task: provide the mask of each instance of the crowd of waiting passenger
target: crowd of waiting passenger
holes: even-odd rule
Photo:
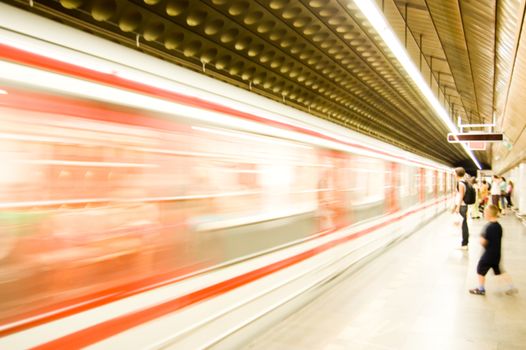
[[[477,182],[477,178],[466,175],[475,191],[476,196],[475,201],[471,208],[471,217],[474,219],[479,219],[484,211],[484,208],[489,204],[493,204],[498,208],[501,215],[505,215],[505,209],[513,207],[512,197],[514,185],[512,180],[506,180],[504,176],[493,175],[491,183],[483,179]]]

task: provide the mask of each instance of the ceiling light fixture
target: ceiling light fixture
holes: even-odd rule
[[[456,135],[458,131],[447,112],[438,100],[426,82],[396,35],[390,27],[387,21],[374,1],[375,0],[353,0],[362,13],[380,36],[385,44],[390,50],[419,89],[422,94],[442,121],[443,121],[452,133]],[[481,166],[471,150],[463,143],[461,143],[462,147],[480,170]]]

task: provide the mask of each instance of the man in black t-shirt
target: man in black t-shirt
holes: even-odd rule
[[[481,243],[485,250],[478,263],[477,267],[477,271],[479,283],[479,287],[469,290],[470,294],[485,295],[485,276],[490,269],[493,269],[495,275],[500,276],[507,285],[506,294],[514,294],[519,291],[512,285],[511,277],[500,269],[501,250],[502,230],[502,226],[498,223],[497,218],[499,210],[495,205],[489,204],[484,211],[484,215],[488,223],[484,228],[480,239]]]

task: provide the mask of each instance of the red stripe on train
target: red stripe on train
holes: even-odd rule
[[[7,60],[32,66],[104,84],[146,94],[151,96],[163,98],[170,101],[201,108],[241,118],[266,124],[275,127],[289,130],[369,151],[381,155],[386,156],[405,161],[405,158],[369,147],[357,144],[342,141],[315,131],[295,126],[285,123],[243,112],[221,105],[207,101],[194,97],[172,92],[137,82],[128,80],[115,75],[99,72],[36,54],[3,44],[0,44],[0,57]],[[414,163],[426,166],[432,166],[416,160],[410,160]]]
[[[5,320],[1,327],[7,327],[0,331],[0,338],[12,334],[50,322],[104,305],[138,294],[142,293],[191,278],[203,272],[204,268],[196,264],[191,267],[182,268],[171,272],[160,275],[154,276],[138,281],[104,290],[94,293],[76,298],[28,312],[18,316]]]
[[[167,302],[106,321],[65,336],[40,345],[32,349],[45,350],[71,348],[83,348],[140,325],[210,298],[218,296],[305,260],[339,245],[370,233],[420,211],[446,200],[443,198],[383,222],[349,235],[326,243],[299,254],[255,270],[246,273],[197,291]]]

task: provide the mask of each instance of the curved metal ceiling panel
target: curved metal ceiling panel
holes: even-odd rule
[[[497,127],[505,133],[506,143],[496,144],[492,147],[493,153],[493,164],[495,169],[500,172],[508,169],[526,158],[526,119],[524,115],[524,101],[526,101],[526,92],[524,88],[526,81],[526,28],[523,24],[524,16],[526,11],[524,2],[506,2],[498,7],[497,48],[497,77],[496,81],[497,93]]]
[[[409,2],[401,1],[395,1],[400,15],[404,18],[410,32],[414,39],[418,41],[419,45],[423,53],[422,58],[428,66],[432,68],[432,75],[435,81],[440,88],[452,107],[451,114],[465,116],[466,114],[452,73],[441,43],[434,26],[432,24],[432,19],[428,10],[425,0],[413,0]],[[423,66],[419,60],[419,66]]]
[[[462,18],[457,1],[430,1],[426,1],[431,17],[433,23],[435,27],[451,70],[456,82],[457,87],[461,96],[464,109],[469,116],[473,113],[478,114],[476,94],[476,90],[464,32]]]
[[[510,83],[512,73],[516,58],[517,45],[523,19],[524,7],[524,2],[512,1],[499,1],[497,5],[497,26],[496,49],[495,106],[496,116],[503,116],[505,105],[508,94],[508,87]]]
[[[475,93],[478,119],[477,122],[491,122],[493,111],[493,100],[494,72],[495,56],[494,52],[495,44],[495,17],[496,5],[494,0],[486,0],[484,1],[460,1],[460,7],[467,47],[467,52],[469,59],[472,72],[475,89]]]

